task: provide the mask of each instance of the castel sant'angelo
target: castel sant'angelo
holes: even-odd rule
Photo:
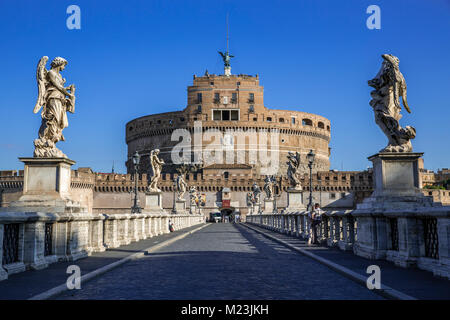
[[[71,196],[92,212],[110,214],[130,212],[135,184],[135,170],[131,159],[137,150],[142,158],[138,167],[137,188],[141,206],[145,206],[150,177],[152,173],[149,154],[152,150],[160,149],[159,157],[165,161],[158,184],[162,197],[162,208],[169,210],[174,209],[177,172],[181,162],[192,162],[200,164],[195,170],[184,175],[187,186],[184,198],[189,203],[189,187],[195,187],[205,201],[198,210],[206,216],[213,213],[249,215],[248,195],[255,183],[263,191],[266,176],[274,176],[276,180],[274,187],[276,206],[280,211],[288,206],[287,191],[291,187],[287,174],[287,152],[298,152],[300,156],[299,170],[302,190],[302,202],[308,204],[310,179],[307,155],[311,150],[316,154],[312,169],[312,191],[313,201],[330,210],[353,208],[373,191],[372,171],[342,171],[330,170],[330,156],[331,122],[326,118],[319,115],[298,111],[272,109],[264,105],[264,91],[258,75],[232,75],[230,62],[222,55],[225,65],[224,74],[217,75],[206,72],[201,76],[194,76],[192,85],[187,87],[187,105],[183,110],[144,116],[128,122],[125,127],[128,150],[127,173],[97,173],[86,167],[71,171]],[[23,170],[0,171],[0,207],[6,207],[21,196],[23,188]],[[426,195],[435,197],[435,201],[450,202],[450,194],[437,190],[422,190]],[[426,185],[436,183],[439,176],[425,169],[421,164],[421,178]]]
[[[268,153],[278,151],[279,168],[274,174],[281,175],[286,174],[286,158],[288,151],[298,151],[302,157],[302,172],[307,172],[306,154],[313,149],[316,155],[313,171],[329,171],[329,163],[330,121],[324,117],[314,114],[296,111],[270,109],[264,105],[264,88],[260,84],[259,76],[226,74],[218,75],[206,73],[202,76],[194,76],[192,85],[187,88],[187,107],[183,110],[145,116],[129,121],[126,126],[126,140],[129,158],[137,151],[141,154],[149,154],[152,149],[159,149],[166,164],[162,172],[173,172],[171,152],[180,141],[171,138],[176,129],[185,129],[194,136],[196,122],[201,125],[202,132],[221,132],[217,134],[202,134],[201,144],[203,152],[212,145],[221,144],[223,149],[222,161],[211,161],[210,166],[203,167],[204,172],[220,168],[218,172],[222,178],[228,172],[230,177],[243,175],[264,174],[261,170],[260,148],[266,148]],[[267,133],[267,141],[252,141],[242,139],[242,143],[238,143],[240,135],[257,135],[261,132]],[[147,173],[149,169],[149,157],[144,157],[140,167],[141,173]],[[234,153],[233,159],[226,161],[226,148],[231,148]],[[277,145],[271,146],[271,133],[278,133]],[[133,170],[131,161],[127,161],[127,169],[130,174]],[[221,178],[217,182],[218,186],[224,186],[227,182]],[[250,152],[256,153],[256,161],[251,161]],[[195,150],[195,139],[191,139],[191,151]],[[238,159],[239,151],[246,156]]]
[[[272,109],[264,105],[264,90],[258,75],[232,74],[230,64],[225,63],[224,74],[218,75],[206,72],[201,76],[193,75],[193,84],[187,88],[187,105],[183,110],[144,116],[126,123],[126,140],[128,151],[127,172],[133,173],[134,169],[131,158],[136,151],[143,156],[138,170],[142,174],[151,173],[149,158],[150,150],[159,149],[161,158],[165,161],[160,187],[169,199],[174,187],[173,179],[177,176],[174,160],[178,155],[177,148],[181,145],[189,149],[187,161],[201,161],[202,166],[198,171],[186,174],[187,183],[206,195],[206,209],[216,211],[223,210],[222,199],[227,198],[231,201],[231,210],[245,214],[247,210],[246,194],[250,191],[255,181],[262,189],[266,175],[273,175],[277,177],[275,192],[280,195],[278,202],[279,207],[286,206],[286,195],[282,193],[290,187],[287,177],[287,152],[299,152],[301,158],[300,172],[307,178],[303,180],[307,191],[309,171],[306,156],[312,149],[316,155],[312,170],[316,178],[323,174],[330,175],[330,154],[331,122],[326,118],[319,115],[298,111]],[[346,197],[346,188],[330,189],[324,180],[323,194],[318,187],[320,202],[329,203],[326,191],[340,191],[339,195],[332,194],[332,200]],[[346,172],[338,180],[339,185],[346,181],[354,185],[354,178],[349,177],[355,173]],[[362,176],[368,190],[371,182],[367,171]],[[188,139],[182,139],[180,132],[188,133]],[[354,197],[341,203],[348,202],[353,203]]]

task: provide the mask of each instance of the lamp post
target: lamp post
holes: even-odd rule
[[[142,211],[141,207],[139,206],[138,191],[138,168],[140,161],[140,156],[138,152],[136,151],[132,158],[133,163],[134,167],[134,178],[135,182],[134,187],[134,201],[133,205],[131,209],[131,213],[141,213]]]
[[[308,206],[308,210],[312,210],[313,205],[312,192],[312,166],[314,162],[315,156],[313,150],[309,150],[311,151],[307,154],[308,166],[310,170],[310,182],[309,184],[310,194]]]

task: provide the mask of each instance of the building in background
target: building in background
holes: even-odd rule
[[[306,155],[312,149],[316,155],[313,170],[313,202],[320,203],[323,208],[332,210],[353,208],[372,193],[373,187],[372,170],[360,171],[338,171],[329,169],[331,122],[322,116],[305,112],[273,109],[266,107],[264,103],[264,91],[258,75],[232,75],[229,62],[223,75],[208,74],[207,70],[203,76],[194,76],[192,85],[187,87],[187,105],[183,110],[146,116],[135,119],[126,124],[126,141],[128,148],[128,160],[137,150],[141,156],[138,180],[138,188],[141,204],[145,204],[145,194],[151,173],[149,155],[151,150],[160,148],[160,156],[166,163],[158,186],[162,191],[162,204],[165,209],[173,209],[174,181],[177,175],[172,159],[172,152],[181,140],[171,138],[178,128],[190,134],[192,138],[187,142],[191,148],[190,161],[195,160],[194,155],[196,149],[202,155],[203,167],[197,171],[186,175],[186,181],[189,187],[194,185],[205,197],[204,205],[199,209],[208,218],[210,212],[219,212],[223,215],[245,216],[248,212],[247,195],[255,181],[262,190],[268,166],[263,163],[261,154],[278,151],[275,162],[268,164],[277,180],[274,191],[277,197],[277,206],[280,211],[287,206],[287,190],[290,186],[287,176],[287,152],[299,152],[301,156],[300,170],[304,204],[309,202],[309,172]],[[71,185],[73,197],[95,213],[128,213],[131,207],[134,169],[129,159],[126,164],[128,174],[108,173],[95,173],[89,168],[81,168],[72,171],[72,181]],[[23,171],[0,171],[0,206],[5,207],[22,195]],[[450,169],[443,169],[436,172],[424,169],[423,160],[420,165],[421,184],[427,187],[442,185],[450,179]],[[440,189],[423,189],[424,194],[433,197],[435,201],[450,205],[450,191]],[[214,162],[205,151],[215,145],[221,150],[223,160]],[[269,142],[260,141],[259,134],[266,134]],[[200,133],[201,143],[193,138],[195,132]],[[259,136],[255,142],[250,137],[253,133]],[[273,142],[270,137],[277,137]],[[226,157],[231,154],[231,159]]]

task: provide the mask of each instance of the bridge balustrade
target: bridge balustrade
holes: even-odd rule
[[[122,245],[164,234],[169,232],[169,219],[174,225],[174,229],[178,230],[199,224],[204,223],[203,215],[154,213],[128,214],[102,214],[68,213],[63,214],[30,212],[0,212],[0,280],[7,279],[8,275],[31,269],[39,269],[46,268],[49,264],[59,261],[72,261],[88,256],[95,252],[101,252],[109,248],[116,248]]]
[[[319,244],[344,250],[349,250],[358,255],[370,259],[383,259],[394,262],[398,266],[406,267],[415,266],[433,273],[450,279],[450,207],[426,207],[405,212],[405,210],[374,212],[365,212],[361,210],[346,210],[326,211],[322,216],[321,222],[317,229],[317,237]],[[289,212],[253,215],[246,216],[246,222],[274,231],[308,240],[311,233],[311,222],[305,210],[297,212]]]

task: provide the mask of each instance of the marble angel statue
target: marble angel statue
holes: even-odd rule
[[[153,176],[151,177],[150,184],[148,188],[150,193],[151,192],[161,192],[161,191],[157,186],[159,180],[161,176],[162,166],[165,164],[163,160],[158,157],[160,151],[159,149],[155,149],[150,152],[150,162],[153,173]]]
[[[381,68],[375,78],[368,81],[368,85],[376,89],[371,92],[372,99],[370,102],[375,114],[375,120],[388,139],[388,145],[379,152],[412,152],[412,145],[410,140],[416,137],[416,131],[414,127],[409,126],[401,127],[399,121],[402,116],[400,113],[401,109],[400,100],[401,96],[403,105],[407,112],[411,112],[407,102],[407,93],[406,82],[402,74],[399,69],[399,59],[392,55],[383,53],[382,58],[384,59]]]
[[[288,157],[288,162],[286,162],[288,166],[287,173],[287,175],[291,185],[292,185],[294,190],[302,190],[301,185],[301,181],[299,176],[300,174],[300,153],[296,151],[295,155],[293,152],[288,152],[287,159]]]
[[[263,188],[266,194],[266,199],[269,200],[273,200],[274,194],[274,186],[275,178],[272,176],[266,176],[265,181],[264,187]]]
[[[67,112],[75,113],[75,87],[73,84],[67,87],[64,86],[66,81],[59,73],[64,70],[68,62],[63,58],[57,57],[52,60],[50,70],[45,69],[49,57],[45,56],[38,61],[37,72],[38,97],[33,112],[36,113],[41,110],[41,125],[38,134],[38,138],[34,140],[34,157],[46,158],[61,157],[68,158],[65,154],[54,145],[60,141],[65,141],[62,131],[68,126]]]

